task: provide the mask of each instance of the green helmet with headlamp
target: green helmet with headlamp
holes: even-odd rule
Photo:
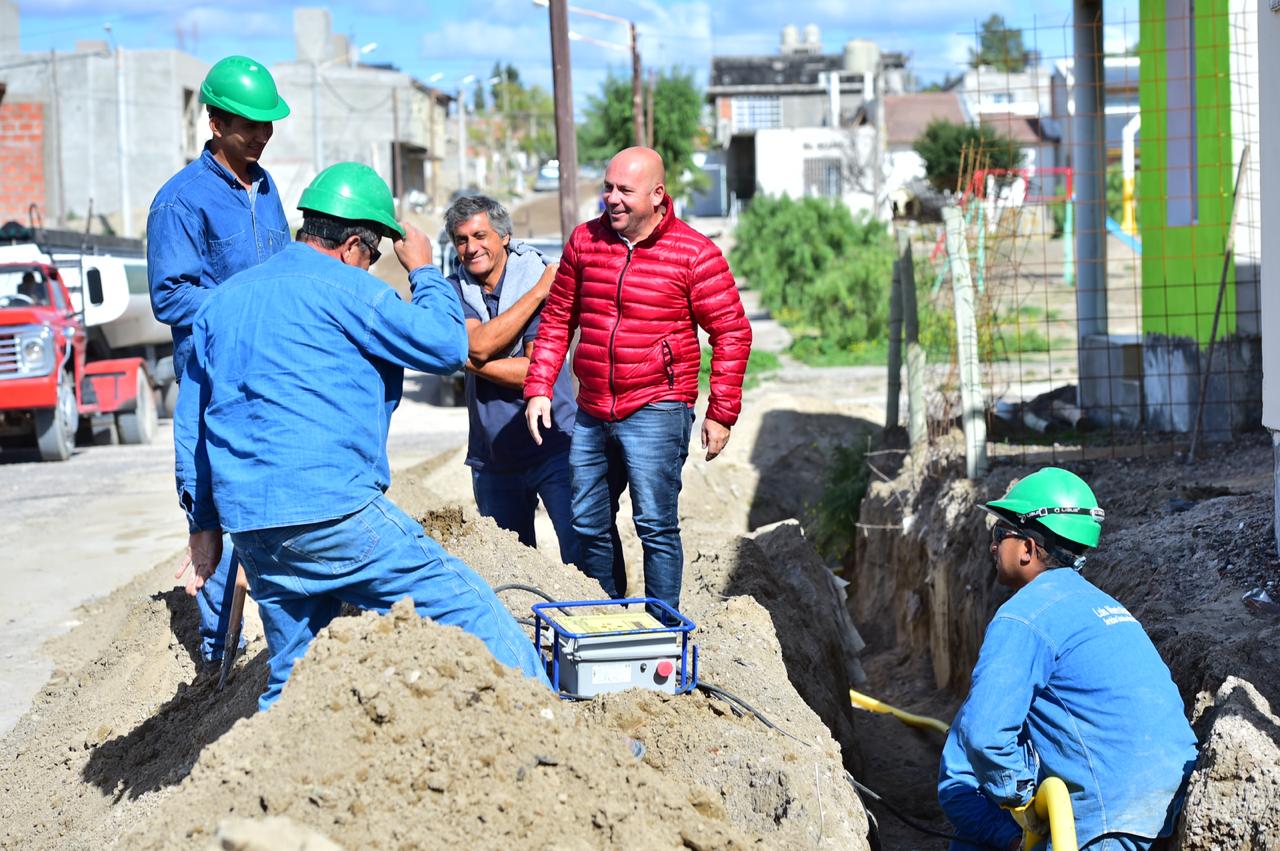
[[[1002,498],[980,506],[1016,529],[1033,533],[1036,538],[1045,538],[1050,545],[1056,541],[1077,556],[1086,549],[1097,547],[1105,515],[1090,487],[1077,475],[1061,468],[1046,467],[1017,481]]]

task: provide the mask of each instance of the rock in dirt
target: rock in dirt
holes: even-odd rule
[[[1214,849],[1280,849],[1280,719],[1251,683],[1229,676],[1216,694],[1210,730],[1201,747],[1197,767],[1190,780],[1177,840],[1183,851],[1210,851]]]
[[[220,823],[214,836],[206,846],[204,851],[343,851],[342,847],[318,832],[300,825],[285,817],[273,816],[259,819],[239,818],[227,819]]]

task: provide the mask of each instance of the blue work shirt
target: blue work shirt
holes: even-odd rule
[[[469,351],[461,306],[451,286],[432,264],[411,272],[412,303],[406,305],[392,288],[369,273],[296,242],[262,264],[236,275],[207,298],[194,323],[192,355],[182,386],[174,424],[177,486],[192,531],[220,528],[231,533],[335,519],[356,512],[386,490],[391,481],[386,445],[390,417],[401,399],[404,367],[447,376],[461,367]]]
[[[554,386],[551,429],[541,429],[543,443],[540,447],[532,439],[524,416],[525,404],[522,388],[509,388],[467,372],[465,378],[465,392],[469,415],[469,438],[466,464],[476,470],[498,473],[510,473],[529,469],[551,456],[569,450],[577,412],[569,370],[563,364]],[[487,315],[482,316],[463,300],[463,309],[465,318],[486,322],[500,314],[499,303],[506,276],[506,271],[494,291],[482,293]],[[523,331],[518,343],[521,353],[535,340],[541,316],[540,307]],[[461,299],[461,288],[455,277],[450,279]]]
[[[189,357],[191,328],[197,313],[212,290],[237,273],[261,263],[289,244],[289,228],[277,188],[268,173],[255,163],[250,165],[251,188],[247,190],[230,170],[217,160],[206,145],[203,154],[167,181],[153,200],[147,223],[148,274],[153,312],[158,320],[172,327],[174,372],[180,381]]]
[[[1183,703],[1166,665],[1140,624],[1118,602],[1067,567],[1043,572],[1000,607],[986,632],[968,696],[951,729],[955,742],[943,750],[942,778],[972,774],[981,792],[997,805],[1018,805],[1030,800],[1034,783],[1050,775],[1062,778],[1070,792],[1080,845],[1109,832],[1152,838],[1170,834],[1181,800],[1181,790],[1197,759],[1196,738],[1183,713]],[[1025,749],[1028,742],[1039,762],[1038,770]]]

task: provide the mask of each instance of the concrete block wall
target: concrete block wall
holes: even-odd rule
[[[13,220],[27,225],[29,204],[35,203],[43,210],[46,204],[45,145],[45,106],[40,103],[5,102],[0,102],[0,223]]]

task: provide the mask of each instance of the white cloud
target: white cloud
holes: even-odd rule
[[[228,15],[224,7],[197,6],[184,11],[176,23],[189,32],[193,30],[202,38],[207,37],[232,36],[243,38],[277,38],[282,34],[292,34],[292,22],[291,11],[278,12],[254,11]]]

